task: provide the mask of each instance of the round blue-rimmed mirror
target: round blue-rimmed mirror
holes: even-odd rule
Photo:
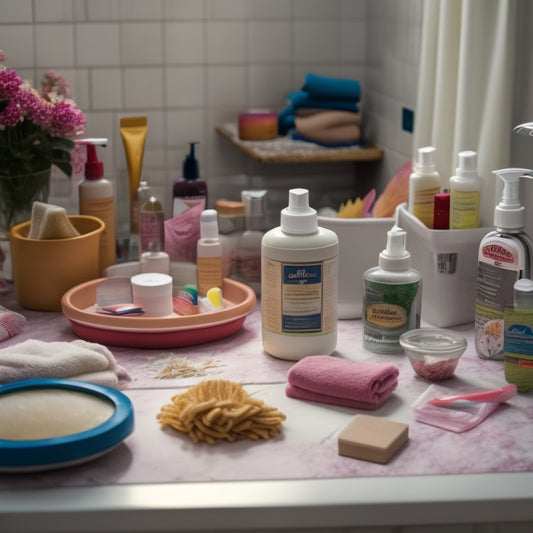
[[[79,381],[63,379],[29,379],[0,386],[0,411],[5,400],[6,408],[12,410],[11,406],[7,407],[7,401],[12,402],[15,395],[22,395],[26,392],[30,393],[41,392],[56,392],[64,397],[61,401],[68,401],[68,396],[72,393],[72,398],[85,396],[95,405],[101,402],[102,414],[92,418],[96,420],[101,416],[104,421],[86,429],[72,432],[67,428],[61,435],[45,438],[38,437],[32,438],[26,428],[21,432],[22,438],[14,437],[8,433],[8,438],[3,438],[0,430],[0,472],[35,471],[64,467],[94,459],[108,452],[132,433],[134,425],[133,406],[128,397],[120,391],[99,385]],[[31,417],[25,416],[23,408],[17,424],[31,424]]]

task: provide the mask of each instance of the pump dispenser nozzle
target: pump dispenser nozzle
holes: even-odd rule
[[[185,180],[196,180],[199,176],[199,172],[198,163],[195,157],[195,146],[199,142],[190,142],[190,153],[186,157],[183,163],[183,176]]]
[[[98,160],[96,145],[106,146],[108,142],[108,138],[85,138],[74,141],[78,144],[86,145],[87,154],[87,158],[85,166],[85,178],[91,180],[95,180],[103,177],[104,173],[103,163]]]
[[[318,228],[318,219],[316,210],[309,206],[309,190],[301,188],[298,188],[289,190],[289,205],[281,211],[280,224],[282,231],[293,234],[308,234],[316,232]]]
[[[525,224],[525,208],[520,204],[519,195],[519,179],[522,177],[533,178],[533,176],[527,174],[533,172],[528,169],[516,168],[500,169],[492,172],[498,176],[504,181],[504,185],[501,202],[496,206],[494,214],[494,224],[497,228],[507,230],[520,230],[524,228]]]
[[[395,224],[387,233],[387,242],[386,249],[381,252],[379,256],[379,267],[385,270],[391,271],[408,270],[411,265],[411,255],[406,249],[406,231]]]

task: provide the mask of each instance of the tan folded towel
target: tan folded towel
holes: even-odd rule
[[[32,207],[32,212],[30,229],[28,234],[28,238],[33,239],[58,239],[76,237],[79,233],[70,221],[64,208],[43,202],[35,201]]]

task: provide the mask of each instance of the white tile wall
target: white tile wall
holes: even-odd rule
[[[87,114],[89,136],[109,137],[109,147],[99,150],[107,175],[114,180],[120,228],[128,228],[126,164],[119,128],[120,117],[146,115],[149,119],[143,171],[169,207],[172,182],[180,176],[181,165],[191,140],[200,141],[197,150],[201,173],[208,182],[211,204],[217,197],[238,198],[243,187],[268,187],[272,220],[277,220],[280,209],[286,205],[288,187],[308,186],[314,206],[338,203],[386,182],[411,155],[411,136],[401,131],[401,106],[414,106],[422,0],[0,0],[0,47],[9,55],[7,64],[35,82],[46,69],[58,70],[68,77],[77,102]],[[266,165],[253,162],[216,134],[215,127],[226,122],[235,122],[239,113],[254,106],[280,110],[286,105],[285,94],[300,88],[307,72],[360,79],[363,88],[364,136],[383,144],[387,155],[380,164]],[[71,211],[77,210],[76,186],[55,185],[52,198]]]

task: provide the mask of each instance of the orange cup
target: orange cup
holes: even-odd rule
[[[26,238],[32,221],[27,221],[11,228],[10,233],[13,278],[17,300],[22,307],[43,311],[61,311],[61,298],[66,291],[81,283],[98,278],[99,274],[99,253],[100,237],[105,227],[105,223],[96,217],[84,215],[68,215],[69,220],[81,235],[63,239],[32,239]]]

